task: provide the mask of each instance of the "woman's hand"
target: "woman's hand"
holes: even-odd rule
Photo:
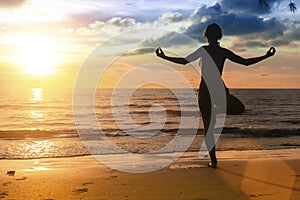
[[[267,57],[271,57],[272,56],[276,53],[276,49],[273,47],[271,47],[266,54]]]
[[[156,55],[159,57],[164,58],[165,56],[165,55],[161,48],[160,47],[156,49]]]

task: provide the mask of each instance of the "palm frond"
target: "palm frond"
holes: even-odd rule
[[[288,7],[291,12],[291,13],[295,13],[296,9],[297,11],[296,4],[290,1],[289,5],[288,6]]]
[[[270,8],[266,0],[259,0],[259,6],[260,8],[269,9]]]
[[[269,4],[268,4],[267,0],[259,0],[258,3],[259,8],[262,9],[269,10],[270,8]],[[296,4],[290,0],[290,4],[289,2],[288,7],[291,13],[295,13],[297,9]],[[282,0],[279,0],[277,1],[278,5],[280,4]]]

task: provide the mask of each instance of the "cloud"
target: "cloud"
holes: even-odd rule
[[[105,21],[107,22],[101,21],[97,21],[99,20],[90,23],[86,26],[80,27],[76,29],[66,29],[63,31],[67,34],[76,36],[81,37],[95,37],[99,40],[100,38],[105,39],[103,38],[107,39],[112,36],[123,31],[129,30],[130,28],[134,27],[138,27],[140,23],[135,20],[136,19],[128,18],[115,17]]]
[[[158,17],[163,15],[164,13],[171,12],[175,12],[186,13],[190,14],[194,9],[194,8],[199,6],[203,3],[198,0],[188,0],[184,1],[170,0],[142,0],[144,1],[128,0],[123,1],[115,0],[106,1],[92,0],[88,0],[84,1],[80,0],[75,0],[71,1],[77,3],[80,7],[80,4],[84,5],[89,4],[93,5],[94,10],[89,10],[90,17],[98,16],[102,19],[107,19],[115,17],[133,18],[139,21],[147,22],[151,22],[156,21]],[[66,0],[60,0],[63,1],[68,1]]]
[[[84,40],[85,43],[100,43],[108,45],[120,44],[120,43],[124,44],[125,43],[129,44],[139,42],[139,47],[144,48],[155,48],[162,45],[166,47],[188,45],[193,42],[191,38],[184,34],[181,34],[175,31],[170,31],[157,27],[153,24],[144,23],[136,21],[135,19],[129,18],[114,17],[106,21],[95,21],[85,26],[74,29],[71,28],[65,29],[62,32],[65,36],[74,37],[80,40]],[[139,52],[135,52],[131,54],[139,54],[148,53],[148,50],[142,50]],[[130,30],[137,30],[136,34],[134,36],[134,31],[130,33]],[[121,33],[117,38],[118,41],[114,40],[117,39],[112,36],[116,36]]]
[[[236,3],[229,2],[228,0],[223,0],[211,6],[205,5],[197,8],[189,14],[185,12],[177,11],[173,12],[169,11],[156,18],[156,20],[151,22],[139,21],[138,19],[129,17],[113,17],[106,20],[95,20],[87,25],[82,27],[66,30],[65,33],[72,34],[78,37],[91,37],[86,40],[94,43],[98,41],[99,43],[116,34],[139,27],[154,27],[170,29],[174,31],[159,37],[153,38],[148,38],[144,35],[145,40],[141,42],[141,47],[154,47],[163,46],[167,47],[185,45],[191,41],[188,37],[204,42],[203,32],[209,23],[217,23],[221,25],[225,36],[233,36],[234,38],[231,47],[236,49],[245,50],[249,48],[266,47],[271,45],[278,46],[296,45],[296,41],[300,41],[300,23],[293,23],[289,20],[281,20],[278,18],[270,17],[251,12],[257,9],[257,1],[245,1],[247,6],[241,4],[240,0],[232,0]],[[140,2],[127,2],[126,5],[132,8],[140,6]],[[269,3],[274,7],[278,0],[270,0]],[[179,32],[188,36],[183,36],[174,32]],[[142,33],[136,37],[143,38]]]
[[[181,22],[186,19],[184,15],[182,13],[176,12],[175,13],[167,12],[168,13],[164,13],[160,18],[159,16],[158,22],[166,24],[175,23]]]
[[[138,49],[137,49],[133,51],[129,52],[126,54],[127,56],[142,55],[151,53],[152,55],[155,51],[155,48],[140,48]]]
[[[291,22],[293,23],[286,22],[286,28],[283,33],[283,34],[278,37],[273,38],[269,38],[268,42],[269,42],[270,45],[275,46],[284,46],[293,47],[293,48],[297,47],[300,40],[300,23],[298,22]]]
[[[271,12],[272,12],[272,8],[278,6],[278,4],[282,1],[280,0],[267,0],[269,7],[260,7],[258,3],[258,0],[221,0],[220,3],[224,9],[231,12],[240,13],[244,13],[255,14],[253,13],[262,14],[267,14]]]
[[[232,13],[224,10],[221,5],[217,3],[211,7],[203,6],[197,9],[191,17],[193,22],[187,29],[186,34],[192,37],[201,41],[204,41],[202,34],[206,26],[211,23],[216,23],[220,24],[223,30],[225,35],[230,36],[239,36],[253,34],[259,34],[265,38],[274,38],[283,34],[283,32],[286,28],[284,24],[274,18],[268,19],[261,18],[256,15],[247,14],[243,13]]]
[[[236,38],[232,45],[233,48],[252,47],[258,47],[273,46],[277,47],[282,46],[286,47],[295,48],[299,46],[300,38],[300,23],[298,22],[292,22],[284,21],[286,22],[281,22],[284,24],[285,28],[282,32],[283,33],[276,36],[272,36],[272,33],[268,33],[267,31],[250,35],[247,35]],[[248,40],[253,40],[253,42],[244,42]]]
[[[247,41],[249,42],[245,41],[247,42],[239,40],[237,41],[239,42],[235,42],[234,46],[235,48],[246,47],[266,47],[270,46],[268,45],[267,44],[260,41]]]
[[[252,41],[244,43],[247,45],[245,46],[252,47],[268,47],[268,45],[267,45],[261,41]]]
[[[22,6],[23,4],[26,0],[1,0],[0,3],[0,8],[9,8]]]
[[[140,45],[142,47],[160,47],[158,46],[169,47],[178,46],[187,45],[195,43],[196,42],[189,37],[187,35],[178,33],[178,32],[173,31],[157,38],[148,38],[141,42]]]
[[[112,18],[106,22],[106,24],[115,26],[120,27],[126,27],[135,26],[136,24],[136,20],[131,18],[125,18],[116,17]]]

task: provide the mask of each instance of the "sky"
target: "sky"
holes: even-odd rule
[[[103,74],[99,84],[105,87],[114,87],[118,80],[129,70],[148,63],[158,63],[172,67],[183,75],[193,87],[198,88],[200,76],[192,66],[180,66],[158,59],[149,47],[161,47],[171,55],[187,55],[206,43],[202,33],[207,25],[211,23],[221,24],[224,34],[220,45],[227,48],[244,57],[263,56],[272,45],[278,50],[275,56],[250,67],[241,66],[226,60],[223,77],[227,86],[231,88],[300,88],[300,17],[299,10],[294,13],[289,12],[288,7],[289,0],[268,0],[270,8],[259,8],[257,0],[222,0],[218,1],[210,0],[188,0],[182,1],[168,0],[125,0],[121,1],[113,0],[108,1],[96,0],[0,0],[0,88],[48,87],[52,88],[72,88],[81,67],[92,52],[97,48],[104,52],[94,60],[95,67],[105,59],[115,54],[120,48],[120,43],[128,47],[136,43],[141,50],[134,52],[128,53],[112,63],[110,68]],[[161,69],[161,79],[165,82],[177,82]],[[125,32],[137,30],[145,30],[124,38]],[[192,39],[195,43],[191,44],[182,39],[182,35]],[[300,7],[300,0],[292,1]],[[145,74],[151,73],[149,68],[145,69]],[[140,75],[135,79],[144,79]],[[173,87],[181,87],[179,83]]]

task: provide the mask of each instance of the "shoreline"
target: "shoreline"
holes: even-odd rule
[[[217,157],[222,160],[232,160],[265,159],[271,158],[294,159],[298,159],[300,154],[300,147],[276,149],[255,149],[251,150],[247,149],[243,150],[216,150]],[[0,158],[0,161],[19,161],[17,160],[23,161],[32,160],[55,159],[81,158],[88,157],[93,157],[95,156],[89,153],[85,153],[87,154],[64,156],[50,157],[44,156],[46,157],[23,158]],[[181,159],[185,157],[193,157],[197,158],[201,160],[206,160],[208,155],[203,158],[199,158],[199,151],[188,151],[184,152],[173,152],[176,153],[182,153]],[[127,153],[122,154],[103,154],[97,156],[110,156],[115,157],[113,156],[119,157],[119,155],[127,155]],[[167,156],[173,153],[167,152],[169,153],[158,153],[153,155]]]
[[[0,160],[5,159],[11,160],[53,158],[64,158],[91,155],[86,148],[91,148],[95,150],[92,153],[103,155],[113,153],[109,148],[106,152],[107,143],[104,141],[99,140],[98,144],[88,143],[88,146],[78,138],[62,138],[40,139],[32,139],[28,138],[21,140],[0,140]],[[270,156],[282,157],[300,155],[300,146],[299,142],[300,136],[278,137],[269,138],[243,137],[229,137],[222,135],[221,136],[217,144],[218,157],[223,158],[239,158],[248,157],[246,155],[252,156],[254,154],[259,157]],[[158,138],[152,138],[140,140],[136,140],[130,137],[113,137],[109,138],[112,142],[126,151],[135,153],[152,152],[160,149],[167,143],[173,139],[172,135],[165,134]],[[196,135],[191,145],[181,142],[176,149],[180,149],[184,146],[189,145],[188,152],[196,154],[203,142],[203,135]],[[172,149],[162,152],[167,155],[175,151]],[[234,157],[233,155],[238,155]]]
[[[195,152],[185,154],[179,159],[169,166],[154,172],[136,174],[121,172],[110,168],[102,164],[92,156],[88,156],[64,158],[51,158],[20,160],[0,160],[0,198],[9,199],[127,199],[214,199],[300,199],[300,159],[295,156],[298,151],[289,152],[281,152],[285,157],[267,155],[263,157],[254,156],[259,152],[244,152],[244,157],[238,157],[242,154],[236,154],[229,158],[225,156],[234,152],[217,152],[219,157],[219,169],[212,169],[207,167],[208,159],[200,159]],[[14,176],[8,176],[6,171],[15,171]]]

